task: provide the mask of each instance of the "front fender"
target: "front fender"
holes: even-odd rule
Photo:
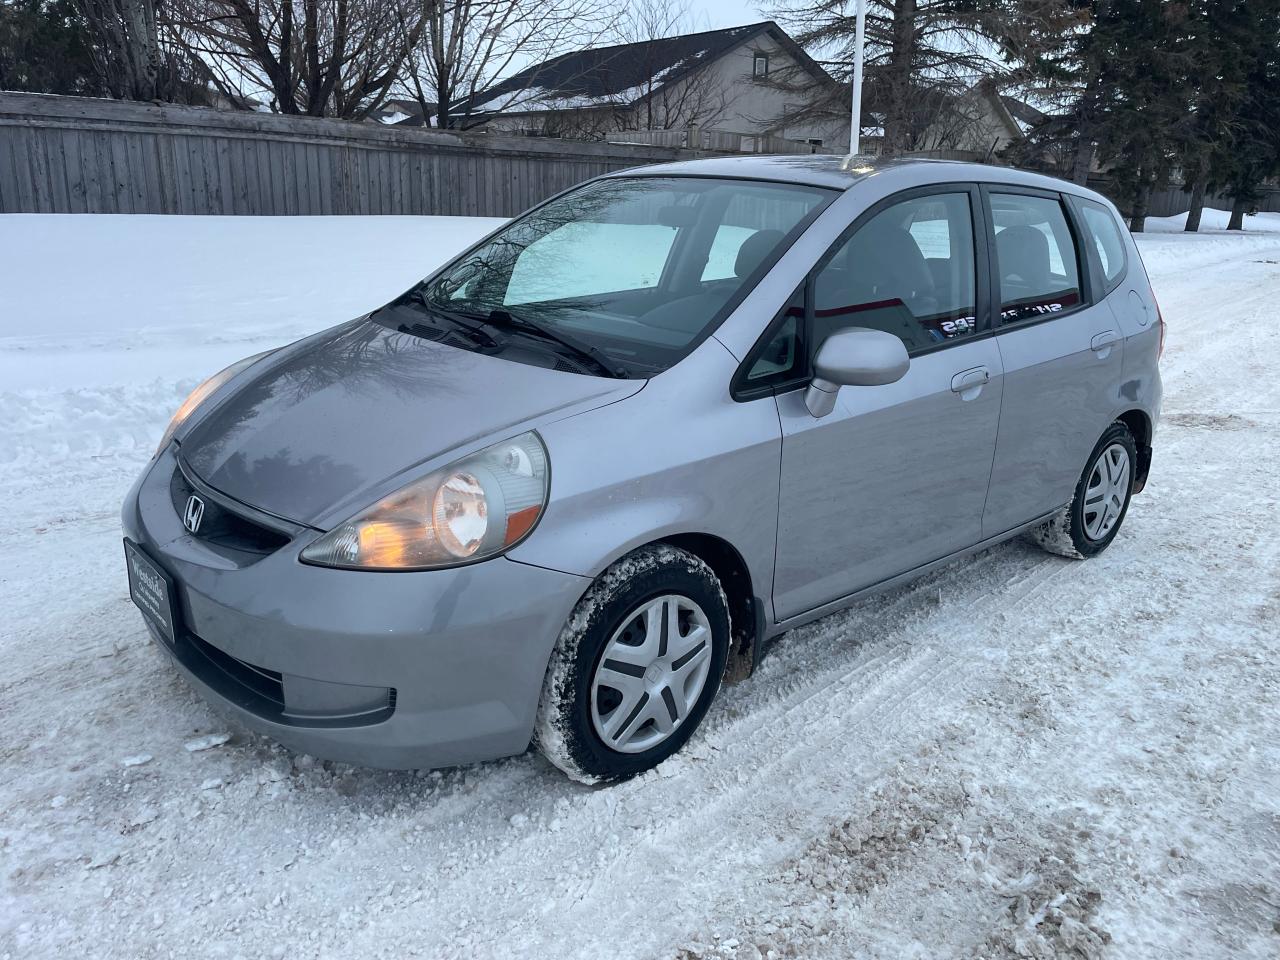
[[[679,534],[706,534],[725,540],[739,552],[750,571],[757,593],[768,595],[772,582],[777,526],[781,433],[773,397],[738,404],[727,393],[735,363],[731,355],[712,338],[679,365],[651,381],[645,390],[627,399],[546,426],[541,432],[551,460],[551,493],[547,509],[533,534],[510,554],[511,559],[593,578],[624,554],[644,544]]]

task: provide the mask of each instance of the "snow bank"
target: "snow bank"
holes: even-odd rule
[[[206,376],[245,354],[275,346],[350,318],[386,302],[457,251],[496,227],[502,220],[458,217],[214,217],[71,215],[60,216],[0,215],[0,290],[5,290],[5,310],[0,316],[0,382],[6,391],[45,387],[51,382],[89,387]]]
[[[1149,273],[1168,273],[1206,268],[1221,270],[1226,263],[1250,261],[1270,249],[1272,258],[1280,229],[1280,214],[1267,213],[1245,218],[1245,231],[1226,231],[1229,212],[1206,207],[1203,214],[1201,229],[1197,234],[1184,234],[1186,213],[1164,218],[1147,218],[1145,232],[1137,235],[1140,251]]]
[[[64,462],[72,473],[95,460],[132,456],[153,447],[173,410],[200,380],[244,356],[279,346],[372,309],[394,297],[455,253],[500,225],[499,219],[453,217],[214,217],[71,215],[60,216],[0,215],[0,289],[5,293],[0,317],[0,475]]]
[[[1247,215],[1244,219],[1244,231],[1251,232],[1280,233],[1280,213],[1263,212],[1256,215]],[[1203,210],[1199,234],[1225,232],[1230,216],[1230,211],[1207,207]],[[1188,214],[1184,213],[1162,218],[1149,217],[1145,222],[1145,232],[1163,233],[1184,231]]]

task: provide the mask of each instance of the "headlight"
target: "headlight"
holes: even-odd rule
[[[204,381],[182,403],[171,419],[156,450],[156,455],[163,451],[178,429],[207,398],[239,373],[273,351],[268,351],[240,360]]]
[[[324,566],[376,570],[402,570],[446,567],[496,556],[518,543],[532,530],[545,506],[548,493],[547,453],[539,437],[531,432],[489,447],[434,472],[402,488],[328,532],[300,553],[303,561]]]

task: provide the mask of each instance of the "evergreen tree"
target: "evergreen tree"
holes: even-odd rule
[[[866,23],[864,118],[877,118],[883,129],[883,151],[892,155],[916,149],[919,135],[945,110],[953,109],[978,82],[1001,79],[1000,51],[1014,51],[1020,59],[1034,58],[1048,37],[1056,44],[1067,0],[868,0]],[[844,0],[788,0],[771,10],[800,44],[813,51],[838,79],[851,78],[855,32],[855,6]],[[773,85],[807,95],[812,105],[794,116],[793,121],[848,116],[848,87],[821,86],[797,71],[794,80],[782,73],[772,78]]]
[[[1233,200],[1229,230],[1243,229],[1243,216],[1258,201],[1263,181],[1280,173],[1280,0],[1241,0],[1239,14],[1238,44],[1228,55],[1235,57],[1241,79],[1242,91],[1238,109],[1221,137],[1216,140],[1210,158],[1210,183],[1225,190]]]
[[[1095,152],[1095,132],[1101,58],[1092,28],[1096,6],[1105,6],[1108,0],[1066,0],[1055,16],[1046,18],[1035,43],[1025,50],[1006,45],[1005,59],[1016,63],[1011,79],[1028,97],[1045,106],[1043,120],[1007,149],[1007,159],[1020,165],[1049,169],[1081,185],[1087,184]]]
[[[1010,152],[1014,161],[1033,164],[1047,156],[1059,156],[1058,170],[1084,184],[1094,155],[1116,184],[1119,201],[1129,209],[1132,229],[1142,230],[1148,195],[1179,169],[1191,201],[1186,230],[1197,230],[1206,194],[1222,190],[1237,199],[1234,222],[1239,223],[1243,210],[1256,201],[1261,180],[1277,171],[1276,138],[1280,125],[1280,78],[1277,69],[1280,0],[1097,0],[1087,5],[1088,20],[1025,69],[1027,86],[1058,107]]]
[[[98,96],[102,91],[94,69],[87,26],[72,0],[0,0],[0,89],[43,93]]]
[[[1188,45],[1188,6],[1180,0],[1113,0],[1097,7],[1092,39],[1100,65],[1095,120],[1099,160],[1107,165],[1121,199],[1128,205],[1131,231],[1143,231],[1150,191],[1166,184],[1180,154],[1179,132],[1184,128],[1192,102]]]
[[[1251,127],[1250,114],[1264,115],[1266,106],[1251,106],[1250,76],[1268,47],[1264,25],[1268,6],[1274,22],[1276,0],[1191,0],[1187,43],[1190,60],[1190,85],[1194,91],[1190,111],[1178,132],[1184,189],[1190,193],[1190,204],[1185,231],[1198,231],[1207,192],[1231,190],[1230,171],[1238,157],[1235,142]],[[1276,45],[1273,27],[1269,46],[1273,53]]]

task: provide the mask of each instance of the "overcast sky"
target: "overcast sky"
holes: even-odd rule
[[[744,3],[740,0],[690,0],[689,5],[699,29],[707,28],[714,29],[748,24],[768,19],[767,15],[760,12],[755,3],[750,2]]]

